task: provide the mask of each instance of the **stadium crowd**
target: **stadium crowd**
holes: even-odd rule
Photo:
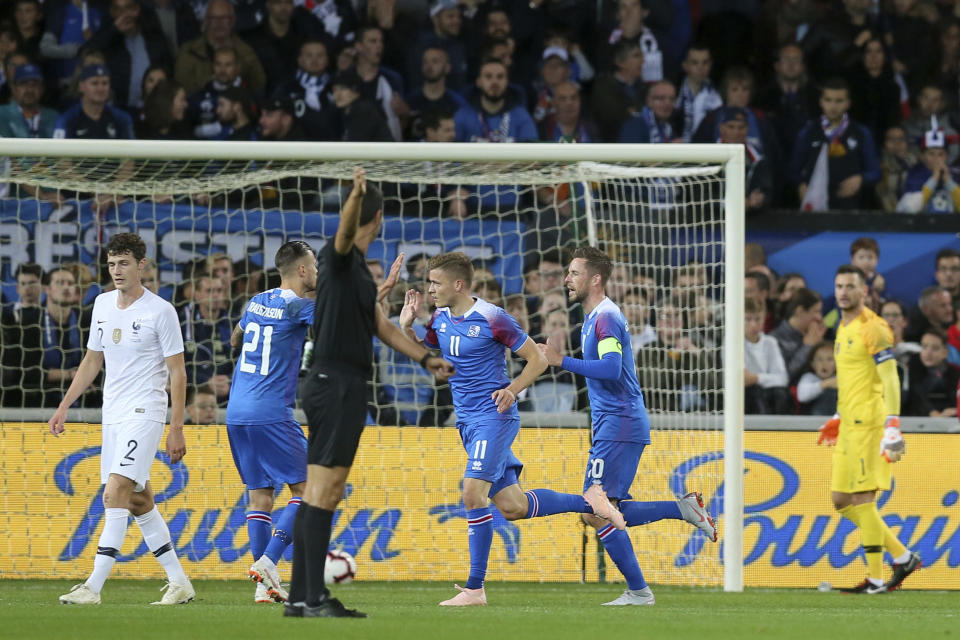
[[[49,0],[12,0],[0,10],[0,137],[357,141],[566,142],[733,142],[747,146],[747,208],[859,209],[937,213],[960,213],[960,135],[956,127],[960,93],[960,0],[753,1],[577,0]],[[719,409],[722,366],[714,276],[705,265],[690,263],[663,273],[618,265],[607,292],[627,313],[635,341],[632,345],[648,407],[655,411]],[[795,273],[777,275],[752,251],[745,280],[747,413],[834,413],[836,397],[830,342],[837,315],[833,300],[823,300]],[[109,278],[76,261],[45,270],[31,262],[11,266],[18,298],[3,304],[2,407],[56,407],[82,356],[93,296],[109,286]],[[917,306],[885,298],[877,244],[867,237],[851,247],[850,260],[868,272],[871,307],[886,318],[896,337],[906,415],[955,415],[960,355],[960,252],[942,250]],[[278,281],[254,262],[214,254],[182,265],[182,283],[172,292],[185,340],[192,420],[209,423],[214,405],[226,403],[235,354],[229,336],[249,297]],[[495,275],[480,264],[474,293],[507,309],[532,336],[577,351],[581,318],[568,312],[563,281],[562,237],[532,248],[525,266],[523,293],[505,297]],[[382,349],[370,400],[372,418],[380,424],[444,423],[451,405],[448,389],[436,389],[418,366]],[[522,399],[521,409],[560,412],[583,408],[583,381],[553,367]],[[408,257],[404,280],[384,303],[390,316],[398,314],[406,287],[424,288],[426,255]],[[460,193],[447,193],[440,215],[467,216]],[[9,196],[53,198],[58,194],[24,187]],[[151,263],[143,285],[158,291],[157,265]],[[431,312],[426,300],[415,329],[422,332]],[[381,282],[387,266],[371,260],[370,269]],[[96,389],[79,404],[99,406]]]
[[[704,0],[692,3],[670,0],[534,0],[510,2],[491,0],[11,0],[0,11],[0,136],[29,137],[241,140],[528,142],[729,142],[747,145],[747,208],[850,209],[944,213],[960,211],[957,111],[960,94],[960,3],[953,0]],[[453,205],[444,213],[458,216],[462,207]]]

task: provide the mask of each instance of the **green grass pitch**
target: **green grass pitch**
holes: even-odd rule
[[[283,640],[328,638],[342,640],[350,638],[436,640],[478,638],[489,640],[527,639],[657,638],[766,639],[940,638],[955,636],[960,618],[960,594],[949,592],[907,591],[875,596],[850,596],[806,590],[751,589],[737,594],[711,589],[652,586],[658,602],[652,607],[602,607],[598,605],[619,595],[622,584],[489,583],[487,608],[441,609],[436,603],[454,594],[452,585],[437,583],[356,583],[333,590],[347,606],[365,611],[371,616],[364,620],[282,618],[280,605],[254,605],[251,582],[196,581],[197,600],[187,605],[158,608],[147,603],[160,598],[160,581],[109,580],[100,606],[64,606],[56,598],[71,588],[73,581],[0,580],[0,619],[4,638],[80,638],[94,640],[134,640],[192,638],[205,640],[260,638]]]

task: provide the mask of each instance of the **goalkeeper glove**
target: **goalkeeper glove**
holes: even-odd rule
[[[881,441],[880,454],[888,463],[894,463],[900,460],[905,453],[905,443],[900,430],[899,416],[888,416],[885,425],[883,436]]]
[[[827,446],[832,446],[837,443],[839,428],[841,420],[839,414],[834,414],[833,417],[826,421],[819,429],[820,434],[817,443],[818,445],[823,444]]]

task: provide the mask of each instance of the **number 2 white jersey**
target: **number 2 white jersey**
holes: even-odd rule
[[[168,399],[165,389],[168,378],[168,370],[164,359],[185,351],[177,314],[171,304],[145,288],[142,296],[124,310],[117,307],[119,291],[113,291],[101,294],[95,300],[92,316],[87,348],[104,353],[105,375],[102,423],[111,424],[132,419],[166,421]]]

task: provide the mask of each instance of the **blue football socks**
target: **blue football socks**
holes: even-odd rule
[[[470,557],[470,574],[465,587],[469,589],[479,589],[483,587],[493,534],[493,517],[489,507],[467,510],[468,533]]]

